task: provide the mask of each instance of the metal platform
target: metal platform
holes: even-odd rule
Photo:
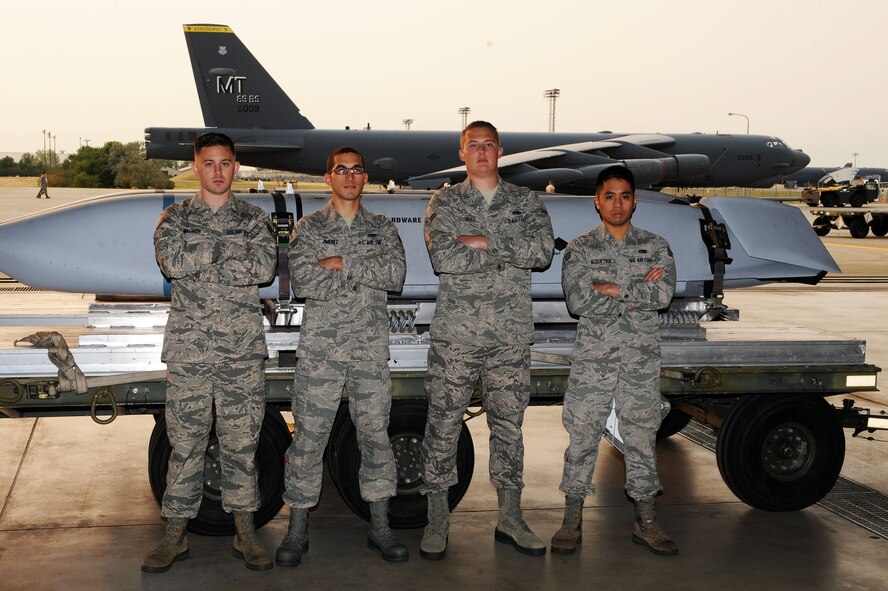
[[[694,331],[694,338],[687,340],[666,339],[662,343],[662,367],[801,366],[864,364],[866,345],[864,340],[847,338],[812,328],[767,326],[736,321],[702,322],[703,331]],[[94,303],[89,306],[89,312],[82,326],[73,326],[62,331],[81,370],[88,376],[160,370],[165,367],[160,358],[169,304]],[[7,326],[0,331],[0,377],[52,376],[57,369],[48,361],[45,350],[12,346],[13,342],[45,327]],[[429,341],[427,333],[404,332],[390,334],[391,358],[390,367],[393,372],[424,370]],[[533,351],[569,357],[573,348],[574,330],[536,330]],[[275,372],[280,353],[296,351],[299,339],[298,330],[270,326],[266,321],[266,337],[270,357],[269,370]],[[430,312],[428,304],[416,304],[416,311],[411,313],[418,324],[424,324]],[[547,318],[562,318],[558,310],[546,308]],[[537,360],[533,363],[539,368],[562,366]]]

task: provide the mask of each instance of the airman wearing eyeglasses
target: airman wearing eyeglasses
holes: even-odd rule
[[[408,551],[388,526],[388,500],[396,494],[396,467],[387,431],[391,406],[392,388],[388,366],[389,351],[387,293],[402,290],[406,269],[405,252],[395,225],[385,216],[372,214],[361,206],[362,189],[368,180],[362,155],[352,147],[340,147],[329,156],[325,181],[332,189],[332,197],[324,208],[299,220],[289,246],[289,270],[295,295],[305,299],[292,403],[296,434],[287,454],[285,502],[291,507],[288,531],[275,555],[278,566],[297,566],[308,548],[308,509],[318,503],[321,488],[323,455],[341,399],[343,385],[347,390],[350,415],[356,427],[361,457],[359,479],[362,498],[370,504],[371,518],[367,547],[380,551],[384,560],[395,562],[408,561]]]

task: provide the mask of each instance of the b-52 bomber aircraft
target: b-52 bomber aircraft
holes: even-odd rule
[[[146,128],[147,158],[191,160],[194,140],[202,133],[213,130],[227,134],[234,140],[241,164],[322,176],[328,154],[339,146],[350,145],[364,153],[371,181],[384,183],[391,179],[418,189],[436,188],[446,182],[454,183],[465,179],[465,170],[458,158],[459,131],[316,129],[227,25],[192,24],[183,26],[205,124],[203,128]],[[799,150],[794,150],[777,137],[761,135],[626,133],[601,132],[588,133],[501,132],[501,142],[507,154],[499,160],[500,173],[506,180],[541,191],[551,180],[563,193],[592,194],[598,173],[609,165],[622,164],[633,170],[639,187],[698,187],[721,186],[770,187],[780,179],[805,167],[811,159]]]

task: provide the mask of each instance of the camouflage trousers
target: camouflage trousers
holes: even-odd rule
[[[423,494],[445,490],[457,483],[456,454],[463,417],[479,378],[482,382],[487,421],[490,429],[490,451],[489,472],[492,483],[498,488],[523,488],[524,448],[522,430],[524,415],[530,396],[530,345],[474,346],[433,339],[428,356],[428,369],[424,387],[428,398],[428,416],[422,449],[424,486],[422,490]]]
[[[343,386],[347,389],[350,416],[356,428],[358,444],[361,454],[359,481],[362,498],[369,503],[390,498],[396,494],[396,467],[389,437],[387,432],[392,401],[392,386],[388,366],[385,361],[344,362],[300,357],[297,362],[292,404],[295,426],[294,440],[287,452],[284,501],[293,508],[307,508],[317,504],[321,489],[323,468],[322,463],[323,455],[341,399]]]
[[[215,419],[221,470],[220,486],[224,511],[255,511],[259,506],[257,474],[255,455],[265,410],[265,390],[264,359],[214,364],[167,363],[166,418],[168,435],[172,451],[169,461],[168,482],[162,504],[162,514],[167,517],[195,518],[202,502],[205,458],[209,435]]]
[[[660,360],[641,361],[637,363],[626,363],[617,356],[613,362],[609,360],[604,362],[577,360],[572,366],[563,405],[563,424],[570,437],[570,443],[564,454],[563,478],[559,489],[568,495],[586,496],[594,493],[593,475],[600,442],[613,400],[619,422],[619,430],[625,446],[626,488],[630,498],[641,499],[655,495],[660,489],[656,459],[656,433],[662,420],[659,385]]]

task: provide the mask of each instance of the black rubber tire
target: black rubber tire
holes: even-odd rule
[[[421,480],[421,446],[424,436],[428,406],[424,400],[395,400],[392,406],[388,431],[394,450],[398,474],[398,493],[389,502],[389,522],[393,529],[411,529],[425,526],[427,522],[427,498],[420,494]],[[348,413],[347,405],[343,404],[334,423],[335,438],[331,437],[327,452],[327,468],[345,503],[355,514],[365,520],[370,518],[369,505],[361,498],[358,473],[360,466],[360,452],[358,447],[356,430]],[[472,478],[474,467],[474,447],[468,427],[463,423],[457,447],[457,465],[458,483],[449,489],[448,500],[451,510],[456,507],[467,491]]]
[[[260,508],[253,514],[256,528],[263,526],[279,512],[283,505],[282,495],[284,491],[284,455],[292,439],[288,428],[279,411],[270,407],[266,412],[262,425],[256,456],[259,479]],[[207,536],[226,536],[235,534],[233,517],[224,511],[221,504],[221,492],[213,482],[216,478],[210,477],[210,484],[205,484],[201,506],[197,517],[189,521],[189,531]],[[148,458],[149,483],[156,501],[160,504],[167,485],[168,464],[171,450],[168,438],[165,417],[161,414],[156,422],[149,441]],[[214,427],[211,432],[206,461],[205,473],[214,471],[212,467],[216,457],[217,440]]]
[[[657,432],[656,438],[658,441],[669,438],[678,433],[691,421],[692,417],[686,413],[672,408],[662,422]]]
[[[888,215],[878,215],[873,217],[870,223],[870,229],[875,236],[882,237],[888,235]]]
[[[846,226],[847,226],[852,237],[860,239],[865,238],[869,232],[869,225],[866,221],[863,216],[859,215],[853,216],[843,216],[843,220]]]
[[[851,207],[861,207],[867,202],[865,189],[861,188],[856,190],[850,195],[849,200]]]
[[[825,192],[821,194],[820,200],[823,207],[835,207],[839,205],[837,196],[831,193]]]
[[[815,219],[813,223],[813,227],[815,232],[818,236],[824,236],[828,235],[831,229],[831,221],[829,216],[820,216]]]
[[[726,484],[739,499],[755,508],[771,511],[793,511],[803,509],[817,502],[832,489],[841,471],[845,452],[844,432],[835,409],[825,400],[815,395],[755,395],[740,400],[727,414],[718,436],[716,453],[719,470]]]

